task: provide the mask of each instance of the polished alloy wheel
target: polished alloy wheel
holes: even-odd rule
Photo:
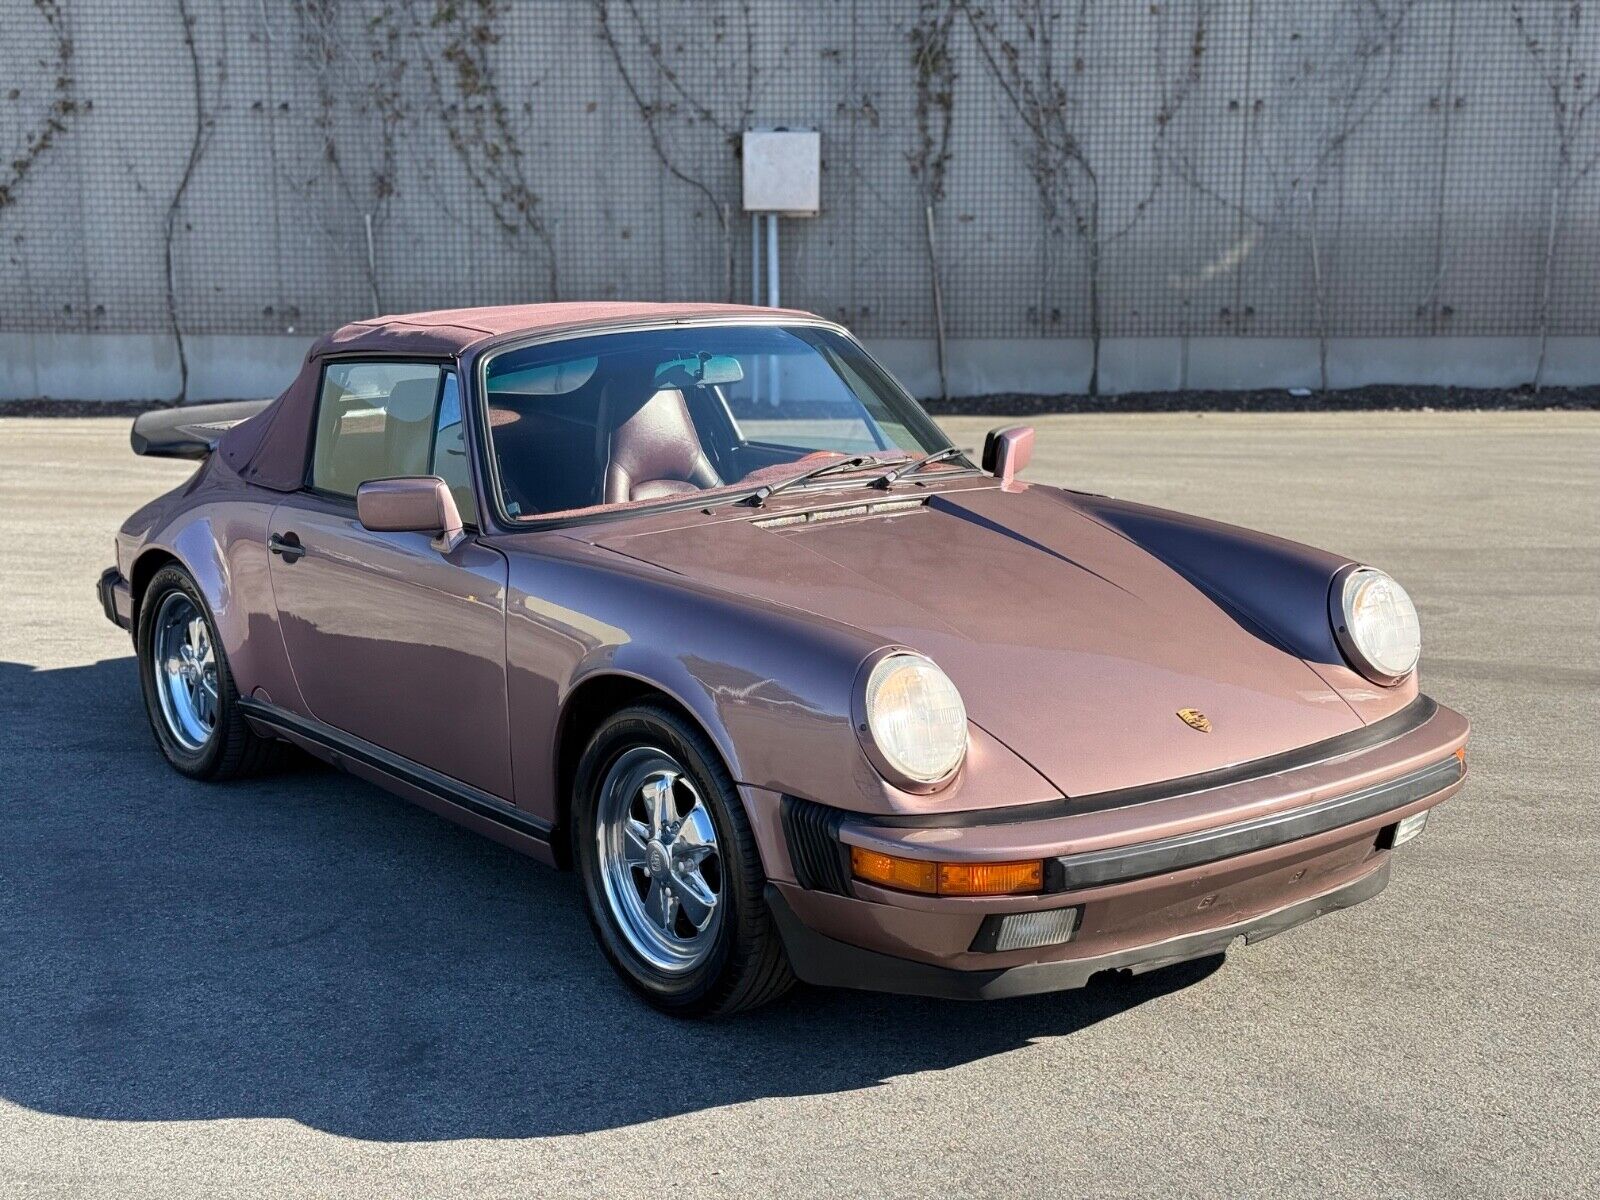
[[[156,687],[163,719],[170,735],[185,750],[196,753],[206,745],[215,730],[219,713],[219,689],[216,657],[207,621],[192,600],[180,590],[167,593],[155,618],[151,643]]]
[[[671,755],[657,748],[636,746],[620,755],[606,773],[598,795],[595,835],[606,901],[630,947],[653,968],[675,974],[691,970],[706,958],[714,944],[722,920],[723,876],[715,826],[709,810],[682,766]]]

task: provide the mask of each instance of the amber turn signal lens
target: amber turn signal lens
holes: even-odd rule
[[[944,895],[1007,895],[1036,892],[1043,888],[1043,864],[1041,860],[1015,862],[964,864],[943,863],[939,865],[939,894]]]
[[[931,895],[973,896],[1010,895],[1043,891],[1043,864],[1041,860],[997,863],[936,863],[903,858],[857,847],[851,847],[851,872],[858,879],[890,888]]]
[[[853,875],[862,880],[895,889],[936,895],[938,886],[938,864],[883,854],[858,847],[851,847],[851,863]]]

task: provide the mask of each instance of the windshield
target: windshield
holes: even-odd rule
[[[504,351],[489,360],[485,374],[490,442],[502,504],[512,519],[527,519],[587,508],[683,498],[714,489],[754,488],[844,457],[872,456],[861,470],[946,448],[949,438],[849,338],[829,329],[800,325],[710,325],[602,334]]]

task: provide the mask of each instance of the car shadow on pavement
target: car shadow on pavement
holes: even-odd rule
[[[403,1141],[544,1136],[606,1129],[759,1098],[856,1090],[898,1076],[960,1065],[1075,1031],[1205,977],[1219,958],[1077,992],[976,1006],[803,988],[769,1008],[724,1022],[688,1023],[659,1015],[623,992],[592,943],[574,882],[359,781],[309,764],[269,778],[225,785],[191,783],[161,761],[146,725],[131,657],[53,671],[0,661],[0,1098],[46,1113],[121,1121],[285,1117],[348,1138]]]

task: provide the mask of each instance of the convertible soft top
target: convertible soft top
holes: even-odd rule
[[[803,317],[811,314],[739,305],[690,303],[572,302],[448,310],[386,316],[348,324],[316,341],[294,382],[259,414],[225,431],[215,446],[225,463],[253,484],[288,493],[302,487],[323,357],[336,354],[370,354],[432,358],[457,356],[484,343],[523,334],[568,331],[576,332],[642,321],[780,314]]]

